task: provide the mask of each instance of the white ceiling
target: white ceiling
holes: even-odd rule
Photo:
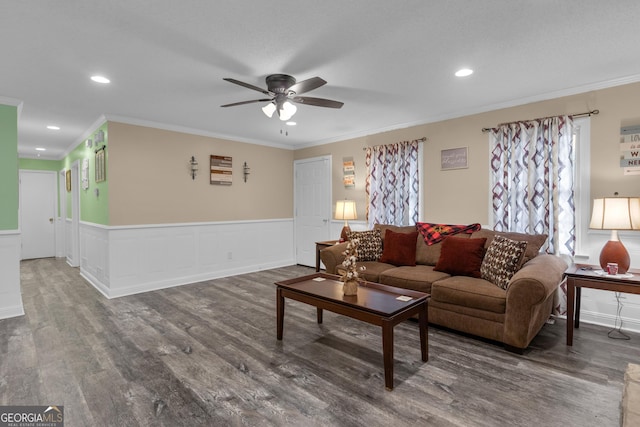
[[[105,119],[143,124],[254,143],[293,148],[334,141],[640,80],[640,0],[483,0],[324,0],[224,1],[198,0],[80,0],[0,1],[0,103],[24,102],[18,126],[20,157],[36,157],[35,147],[48,148],[41,157],[57,159],[83,140],[99,121]],[[288,73],[301,80],[319,75],[329,83],[307,95],[343,101],[342,110],[300,105],[294,119],[299,125],[288,128],[275,117],[268,120],[257,103],[222,109],[221,104],[261,98],[261,93],[223,81],[226,76],[265,88],[264,77],[274,73]],[[88,80],[92,74],[103,74],[111,79],[111,85],[99,85]],[[474,68],[475,74],[465,78],[454,78],[454,72],[461,67]],[[60,131],[46,130],[48,124],[60,125]]]

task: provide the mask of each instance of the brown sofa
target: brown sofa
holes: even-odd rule
[[[540,330],[550,316],[555,292],[562,280],[567,265],[560,257],[538,253],[547,236],[515,233],[500,233],[485,229],[481,229],[470,234],[459,234],[446,238],[486,239],[485,248],[489,248],[494,236],[501,235],[515,241],[527,241],[526,248],[519,270],[513,275],[504,289],[483,278],[455,275],[433,269],[440,259],[443,242],[427,245],[419,232],[416,239],[415,266],[407,265],[399,266],[378,261],[364,261],[357,263],[367,268],[359,274],[363,279],[396,287],[431,293],[428,316],[431,323],[503,343],[508,350],[522,353]],[[346,242],[321,250],[321,259],[328,273],[339,274]],[[380,229],[383,248],[386,229],[398,233],[409,233],[417,231],[415,226],[401,227],[377,224],[374,229]]]

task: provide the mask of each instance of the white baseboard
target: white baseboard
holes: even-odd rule
[[[21,235],[19,230],[8,230],[0,232],[0,319],[24,315],[22,300],[20,278],[21,240]]]
[[[0,308],[0,319],[5,319],[24,315],[25,313],[22,305],[18,306],[8,307],[4,307]]]
[[[616,326],[616,316],[608,314],[581,310],[580,315],[580,323],[587,323],[602,326],[613,328]],[[622,330],[640,333],[640,320],[636,319],[621,317],[622,323]]]

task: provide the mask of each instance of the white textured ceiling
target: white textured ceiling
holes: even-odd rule
[[[88,136],[87,132],[102,118],[169,128],[242,141],[292,148],[317,144],[640,80],[640,1],[634,0],[483,0],[328,0],[320,1],[102,0],[0,0],[0,103],[24,102],[18,126],[20,156],[34,158],[37,145],[47,149],[42,158],[58,158]],[[319,75],[329,83],[307,95],[343,101],[345,106],[340,110],[300,105],[294,118],[298,126],[285,127],[277,118],[267,119],[257,103],[222,109],[221,104],[261,98],[262,94],[221,80],[228,76],[263,88],[265,76],[283,72],[302,80]],[[88,80],[93,73],[110,77],[112,84],[102,87]],[[452,75],[460,67],[472,67],[476,72],[463,80]],[[47,124],[58,124],[60,131],[46,130]]]

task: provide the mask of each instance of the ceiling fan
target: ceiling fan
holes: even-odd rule
[[[267,90],[232,78],[224,78],[224,80],[262,93],[270,97],[267,98],[245,101],[222,105],[220,107],[228,107],[260,102],[268,102],[268,104],[261,109],[268,117],[272,117],[275,111],[281,120],[285,121],[290,119],[298,109],[293,103],[332,108],[340,108],[344,105],[342,102],[321,98],[298,96],[300,94],[305,93],[318,88],[328,83],[320,77],[315,77],[299,82],[292,76],[284,74],[273,74],[266,77]]]

